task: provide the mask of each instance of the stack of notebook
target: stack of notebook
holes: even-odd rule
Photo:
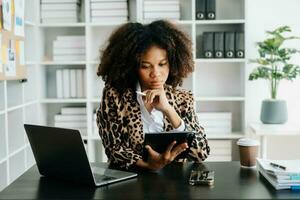
[[[159,1],[155,0],[145,0],[143,10],[144,8],[143,16],[144,14],[144,20],[148,20],[152,21],[152,20],[165,18],[173,20],[179,20],[180,18],[180,4],[179,0],[163,0]]]
[[[300,190],[300,160],[271,160],[261,159],[257,158],[257,167],[260,174],[264,176],[268,181],[276,190],[285,189]]]

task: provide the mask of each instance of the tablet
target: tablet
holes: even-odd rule
[[[184,131],[180,132],[165,132],[145,133],[144,147],[146,145],[150,145],[154,150],[160,153],[161,153],[165,152],[168,146],[175,140],[178,142],[175,145],[175,146],[184,142],[188,142],[187,143],[189,147],[188,149],[177,156],[176,159],[183,158],[187,157],[189,149],[194,138],[195,138],[195,133],[193,132],[187,131]],[[144,148],[143,153],[143,160],[145,160],[146,161],[148,157],[148,153],[147,149]]]

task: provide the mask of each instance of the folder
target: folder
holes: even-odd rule
[[[203,41],[202,39],[203,43],[202,42],[203,46],[203,57],[206,58],[213,58],[213,47],[214,41],[213,32],[203,32]]]
[[[224,47],[225,51],[225,57],[228,58],[234,58],[235,56],[234,52],[235,48],[234,43],[235,39],[234,32],[226,32],[224,33],[225,41]]]
[[[224,32],[215,32],[214,35],[214,57],[217,58],[224,58]]]
[[[206,0],[206,19],[212,20],[216,18],[216,0]]]
[[[236,32],[235,35],[235,57],[238,58],[244,58],[244,33],[242,32]]]
[[[205,18],[206,2],[206,0],[196,0],[196,20],[204,20]]]

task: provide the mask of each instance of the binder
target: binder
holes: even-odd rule
[[[233,58],[235,57],[234,50],[235,50],[234,41],[235,39],[234,32],[226,32],[224,33],[225,41],[224,47],[225,53],[224,51],[225,55],[225,58]]]
[[[244,58],[244,33],[242,32],[236,32],[235,35],[235,57],[238,58]]]
[[[206,0],[196,0],[196,20],[204,20],[205,18],[206,2]]]
[[[203,32],[203,41],[202,39],[203,43],[202,42],[203,46],[203,57],[206,58],[213,58],[213,47],[214,41],[213,32]]]
[[[216,0],[206,0],[206,19],[212,20],[216,18]]]
[[[217,58],[224,58],[224,32],[215,32],[214,35],[214,57]]]

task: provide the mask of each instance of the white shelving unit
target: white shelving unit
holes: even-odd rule
[[[62,24],[42,24],[38,21],[32,22],[28,20],[31,27],[36,30],[35,41],[36,46],[34,51],[37,52],[36,59],[28,59],[29,63],[36,67],[38,80],[41,119],[40,124],[54,126],[54,115],[59,113],[61,108],[65,106],[85,106],[87,109],[87,134],[84,138],[87,144],[87,150],[90,161],[101,161],[105,160],[99,135],[93,125],[93,114],[99,104],[103,86],[103,82],[96,75],[97,68],[99,63],[99,49],[104,45],[112,31],[120,25],[120,23],[101,22],[97,23],[90,22],[90,0],[83,0],[81,12],[82,16],[80,22],[76,23]],[[207,135],[211,141],[216,140],[235,143],[236,139],[244,136],[246,120],[245,117],[245,88],[246,76],[245,72],[246,58],[240,59],[205,59],[200,56],[201,51],[199,38],[204,31],[245,31],[246,22],[245,15],[245,10],[246,0],[216,0],[216,20],[205,20],[201,21],[195,20],[195,0],[180,0],[180,8],[181,16],[180,20],[176,22],[180,28],[186,32],[191,38],[193,42],[193,49],[195,64],[195,72],[184,82],[183,87],[192,90],[195,96],[195,104],[197,112],[232,112],[232,133],[227,135]],[[55,70],[60,68],[67,68],[86,69],[86,97],[78,99],[57,99],[55,95],[56,93],[55,78]],[[52,41],[59,35],[84,35],[86,39],[86,59],[81,61],[72,61],[56,62],[52,60]],[[130,21],[136,21],[145,23],[150,22],[143,20],[143,0],[129,0],[128,3]],[[40,1],[36,0],[37,15],[36,19],[40,19],[39,9]],[[236,152],[233,145],[232,157],[234,160],[238,159]]]
[[[22,83],[15,81],[0,81],[0,191],[35,163],[23,126],[24,123],[42,124],[52,126],[54,125],[54,115],[59,113],[61,108],[65,106],[85,106],[87,110],[87,136],[82,137],[87,145],[87,151],[90,161],[102,161],[106,160],[99,135],[93,124],[93,114],[99,103],[104,83],[96,75],[97,67],[99,63],[99,50],[104,44],[114,29],[118,27],[120,23],[101,22],[97,23],[90,23],[90,0],[82,0],[81,19],[78,23],[60,24],[40,24],[40,0],[26,1],[25,18],[25,56],[28,82]],[[231,154],[234,161],[238,159],[237,149],[235,143],[237,139],[245,135],[245,127],[247,119],[245,117],[245,83],[247,79],[245,74],[246,58],[240,59],[207,59],[201,58],[201,44],[199,38],[204,31],[246,31],[245,7],[247,0],[216,0],[216,20],[205,20],[201,21],[195,20],[195,0],[180,0],[180,8],[181,18],[175,23],[190,36],[193,42],[193,50],[195,65],[195,72],[183,83],[183,88],[189,89],[194,93],[196,112],[232,112],[232,133],[227,135],[207,134],[212,150],[211,160],[228,159],[215,154],[225,148]],[[56,99],[55,70],[62,68],[86,69],[86,97],[78,99]],[[86,40],[86,59],[79,61],[64,61],[58,62],[52,60],[52,41],[59,35],[84,35]],[[143,23],[148,23],[143,18],[143,0],[128,0],[129,16],[130,21],[137,21]],[[214,147],[219,148],[216,152]]]

